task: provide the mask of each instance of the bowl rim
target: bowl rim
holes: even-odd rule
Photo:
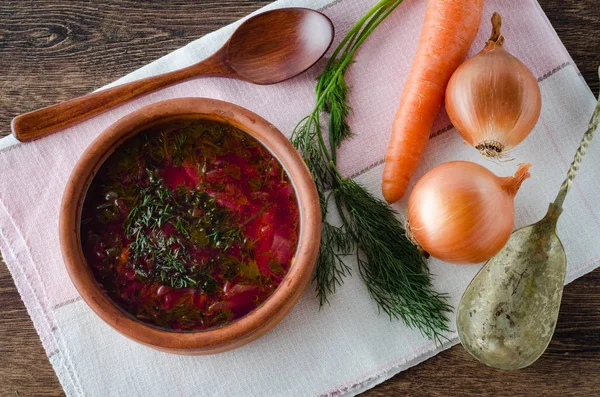
[[[182,354],[210,354],[233,349],[260,337],[271,329],[288,313],[298,300],[311,279],[319,248],[321,216],[318,193],[310,172],[299,154],[290,142],[277,128],[255,113],[232,103],[208,98],[177,98],[156,103],[141,108],[125,116],[110,126],[95,139],[85,151],[74,168],[65,188],[60,209],[59,232],[61,250],[68,274],[83,299],[96,314],[117,331],[134,340],[159,350]],[[221,328],[192,332],[182,332],[163,330],[139,321],[120,308],[102,292],[84,258],[80,236],[81,211],[89,186],[101,165],[123,142],[155,123],[178,117],[188,116],[226,122],[246,132],[264,145],[283,166],[294,186],[300,212],[300,234],[296,254],[290,269],[274,293],[258,307],[245,316]]]

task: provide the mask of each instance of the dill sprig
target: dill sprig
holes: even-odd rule
[[[210,276],[207,265],[200,263],[189,252],[190,240],[200,246],[210,246],[224,251],[237,244],[243,244],[244,237],[239,229],[225,225],[219,225],[218,221],[226,218],[226,210],[217,207],[215,200],[203,192],[183,189],[172,192],[158,176],[147,170],[149,181],[147,187],[139,186],[139,198],[125,221],[125,234],[132,240],[129,246],[130,251],[128,265],[132,267],[139,278],[150,280],[158,280],[174,288],[186,288],[193,287],[200,288],[208,293],[213,293],[218,283]],[[175,229],[176,233],[165,234],[163,227],[168,223]],[[193,208],[201,209],[204,215],[199,217],[193,215]]]
[[[393,210],[381,200],[376,198],[358,183],[341,175],[337,168],[337,149],[345,139],[353,135],[346,119],[351,110],[348,100],[348,87],[344,76],[360,46],[377,27],[404,0],[381,0],[359,20],[339,44],[318,80],[316,88],[316,103],[313,112],[300,121],[292,135],[292,142],[302,155],[317,185],[323,217],[321,245],[314,280],[321,305],[328,303],[328,298],[351,272],[344,260],[347,255],[356,255],[359,271],[371,296],[381,310],[391,318],[401,319],[407,326],[419,329],[423,335],[438,342],[444,337],[442,333],[448,331],[446,314],[453,309],[447,302],[447,295],[438,293],[433,290],[430,272],[423,257],[416,246],[407,238],[405,229]],[[331,207],[335,208],[340,218],[339,225],[334,225],[327,217]],[[321,119],[321,114],[328,115],[328,144],[326,144]]]
[[[353,180],[344,179],[337,190],[346,211],[346,226],[351,232],[356,242],[358,264],[360,273],[366,283],[370,295],[390,318],[401,318],[408,326],[419,328],[426,337],[440,341],[440,330],[447,331],[447,318],[445,313],[453,309],[446,303],[446,295],[433,291],[430,273],[424,258],[415,245],[410,242],[401,223],[387,204],[375,197]]]
[[[149,171],[149,186],[140,189],[140,197],[136,206],[132,208],[125,222],[125,231],[128,237],[132,239],[130,246],[130,264],[134,269],[138,277],[145,279],[157,279],[175,288],[184,288],[197,285],[205,276],[203,269],[198,266],[188,266],[188,264],[192,260],[186,247],[176,235],[166,236],[162,229],[165,224],[170,223],[179,231],[188,232],[184,224],[185,220],[177,216],[175,196],[162,183],[159,179]],[[139,264],[147,261],[153,265],[149,270]]]

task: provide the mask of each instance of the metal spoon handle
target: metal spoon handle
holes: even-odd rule
[[[580,165],[597,128],[600,123],[600,98],[598,103],[590,120],[588,129],[584,134],[579,147],[572,162],[567,174],[567,177],[562,184],[554,204],[561,208],[568,193],[572,185],[574,179],[580,167]],[[600,76],[600,69],[599,74]]]

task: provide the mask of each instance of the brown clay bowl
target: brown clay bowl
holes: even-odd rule
[[[318,252],[321,215],[316,187],[304,162],[285,136],[272,125],[259,116],[243,108],[227,102],[202,98],[182,98],[157,103],[135,111],[112,125],[97,138],[84,153],[71,174],[62,201],[59,229],[62,253],[70,278],[84,300],[95,313],[118,332],[142,344],[167,352],[189,355],[196,355],[216,353],[236,348],[261,337],[281,321],[297,302],[310,280]],[[294,186],[300,210],[300,235],[296,255],[288,273],[274,293],[260,306],[246,316],[220,328],[194,332],[179,332],[164,330],[144,324],[125,312],[108,299],[97,283],[83,255],[80,237],[80,221],[83,203],[89,186],[95,174],[106,159],[122,143],[150,125],[177,116],[189,116],[227,122],[248,133],[267,147],[285,168]]]

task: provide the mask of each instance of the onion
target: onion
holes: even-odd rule
[[[442,164],[428,172],[417,184],[411,193],[408,204],[408,213],[409,231],[413,239],[423,249],[434,257],[450,263],[463,264],[473,264],[485,261],[500,251],[510,237],[514,224],[514,198],[523,181],[529,177],[530,164],[520,164],[514,177],[499,177],[480,165],[464,161],[456,161]]]
[[[486,157],[501,158],[506,156],[506,152],[524,140],[535,126],[541,111],[541,94],[536,78],[524,64],[505,50],[503,46],[504,38],[500,33],[501,17],[497,12],[492,15],[493,32],[482,51],[462,64],[452,76],[446,90],[446,109],[452,123],[467,143],[476,148]]]

